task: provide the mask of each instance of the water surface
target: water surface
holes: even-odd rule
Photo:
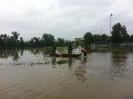
[[[82,57],[76,58],[53,58],[49,57],[49,50],[20,50],[12,51],[6,50],[8,51],[0,51],[0,99],[133,99],[133,53],[124,51],[118,51],[108,52],[100,51],[96,52],[88,53],[88,59],[83,59]],[[60,65],[55,62],[63,59],[69,62]]]

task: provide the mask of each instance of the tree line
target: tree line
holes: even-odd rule
[[[111,34],[112,34],[111,38],[109,37],[111,36],[109,36],[105,34],[100,35],[98,34],[94,34],[94,35],[90,32],[86,32],[86,34],[84,36],[84,44],[86,45],[90,45],[90,44],[95,42],[96,41],[106,41],[110,42],[110,39],[111,39],[111,43],[120,44],[120,43],[129,42],[133,42],[133,34],[131,35],[128,34],[125,26],[120,24],[121,23],[119,23],[115,24],[112,28]]]
[[[24,41],[22,36],[21,38],[20,36],[20,39],[18,39],[20,34],[16,31],[13,31],[12,34],[12,36],[10,36],[6,34],[1,34],[0,37],[0,49],[5,49],[9,48],[7,49],[12,48],[12,49],[16,48],[14,49],[19,48],[32,48],[30,47],[34,48],[45,47],[58,46],[56,47],[61,46],[59,47],[64,46],[72,45],[74,41],[68,40],[63,39],[65,38],[59,38],[55,39],[53,35],[51,34],[44,33],[42,37],[43,38],[36,37],[32,37],[31,40],[27,41]]]
[[[53,35],[51,34],[44,33],[41,38],[37,37],[32,37],[31,40],[27,41],[24,41],[22,36],[21,38],[20,36],[20,39],[18,39],[20,34],[16,31],[13,31],[12,34],[12,36],[10,36],[6,34],[1,34],[0,37],[0,49],[11,48],[29,48],[33,47],[31,48],[42,47],[48,47],[55,46],[59,47],[64,46],[73,45],[74,43],[78,45],[78,42],[77,44],[77,42],[69,40],[65,40],[64,38],[59,38],[55,39]],[[128,34],[125,26],[120,24],[121,23],[118,23],[116,24],[112,27],[111,35],[112,34],[111,39],[108,35],[104,34],[101,35],[97,34],[93,34],[90,32],[86,32],[84,36],[83,34],[84,40],[84,41],[79,44],[80,45],[82,45],[87,46],[96,41],[109,41],[110,43],[110,38],[111,40],[111,43],[119,44],[125,42],[133,42],[133,34],[131,35]]]

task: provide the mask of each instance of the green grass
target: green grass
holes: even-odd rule
[[[14,63],[11,65],[22,65],[24,63]]]
[[[62,64],[68,63],[68,61],[63,59],[58,61],[55,63]]]
[[[33,63],[31,63],[31,66],[35,64]]]
[[[62,59],[61,60],[55,61],[49,61],[43,62],[45,63],[38,61],[40,62],[37,62],[33,63],[35,62],[27,63],[21,63],[17,62],[11,63],[10,61],[9,65],[32,65],[30,66],[37,65],[44,65],[51,64],[55,65],[56,64],[61,64],[59,65],[68,63],[68,60]],[[1,66],[3,64],[1,63],[0,63]]]

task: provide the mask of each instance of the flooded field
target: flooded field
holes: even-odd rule
[[[0,99],[133,99],[133,53],[124,51],[115,51],[111,52],[105,51],[100,51],[88,53],[88,59],[83,59],[82,56],[78,58],[60,58],[62,57],[54,58],[50,57],[48,53],[51,51],[45,49],[43,50],[26,50],[8,51],[10,50],[4,51],[0,51]],[[65,60],[65,63],[61,64],[57,62],[61,60]],[[78,49],[75,49],[75,53],[78,53]]]

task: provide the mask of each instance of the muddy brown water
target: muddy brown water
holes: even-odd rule
[[[86,60],[81,57],[77,58],[53,58],[49,57],[48,51],[44,50],[21,50],[19,51],[0,51],[0,99],[133,99],[133,53],[124,51],[103,52],[97,51],[99,52],[94,52],[88,53],[88,59]],[[67,60],[67,63],[61,65],[56,63],[57,60]]]

